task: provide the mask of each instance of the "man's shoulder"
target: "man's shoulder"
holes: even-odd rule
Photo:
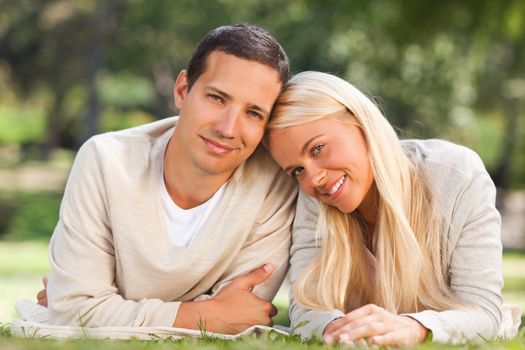
[[[95,150],[102,157],[111,157],[122,153],[131,156],[134,152],[147,153],[159,139],[166,136],[173,129],[179,117],[170,117],[142,125],[126,129],[99,134],[92,137],[83,144],[81,149],[88,149]]]
[[[79,164],[96,163],[102,169],[112,172],[114,172],[120,169],[125,172],[142,172],[154,163],[161,161],[164,150],[162,146],[167,143],[172,133],[173,128],[177,121],[177,117],[172,117],[128,129],[103,133],[93,136],[82,145],[77,154],[75,163]]]
[[[92,142],[100,144],[115,142],[139,142],[142,140],[146,142],[160,137],[176,125],[178,117],[170,117],[130,128],[115,131],[111,131],[93,136],[88,142]]]

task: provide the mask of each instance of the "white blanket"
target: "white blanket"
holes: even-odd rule
[[[248,335],[258,336],[264,334],[270,335],[277,334],[288,335],[288,333],[280,329],[264,326],[253,326],[240,333],[233,335],[224,334],[187,329],[168,327],[93,327],[59,326],[45,324],[48,319],[48,309],[29,300],[25,299],[17,301],[15,308],[21,317],[14,321],[11,330],[12,335],[19,337],[60,339],[73,338],[108,339],[116,340],[133,339],[145,340],[178,339],[189,337],[199,338],[204,337],[211,337],[223,339],[234,339]]]

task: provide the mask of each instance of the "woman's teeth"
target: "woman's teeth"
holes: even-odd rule
[[[329,192],[328,194],[331,195],[335,193],[340,188],[344,181],[346,177],[347,176],[344,176],[339,179],[339,180],[333,187]]]

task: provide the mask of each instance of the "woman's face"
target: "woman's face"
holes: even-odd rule
[[[335,206],[344,213],[350,213],[361,207],[369,207],[369,203],[373,197],[371,189],[373,182],[373,176],[368,156],[367,144],[360,128],[352,123],[339,121],[332,118],[324,118],[316,121],[271,132],[269,136],[269,147],[273,157],[278,164],[290,176],[295,177],[303,191],[329,205]]]

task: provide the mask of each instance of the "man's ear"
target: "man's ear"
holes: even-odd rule
[[[175,106],[179,109],[180,109],[186,96],[188,89],[187,72],[186,70],[182,70],[179,74],[176,81],[174,86],[173,91]]]

